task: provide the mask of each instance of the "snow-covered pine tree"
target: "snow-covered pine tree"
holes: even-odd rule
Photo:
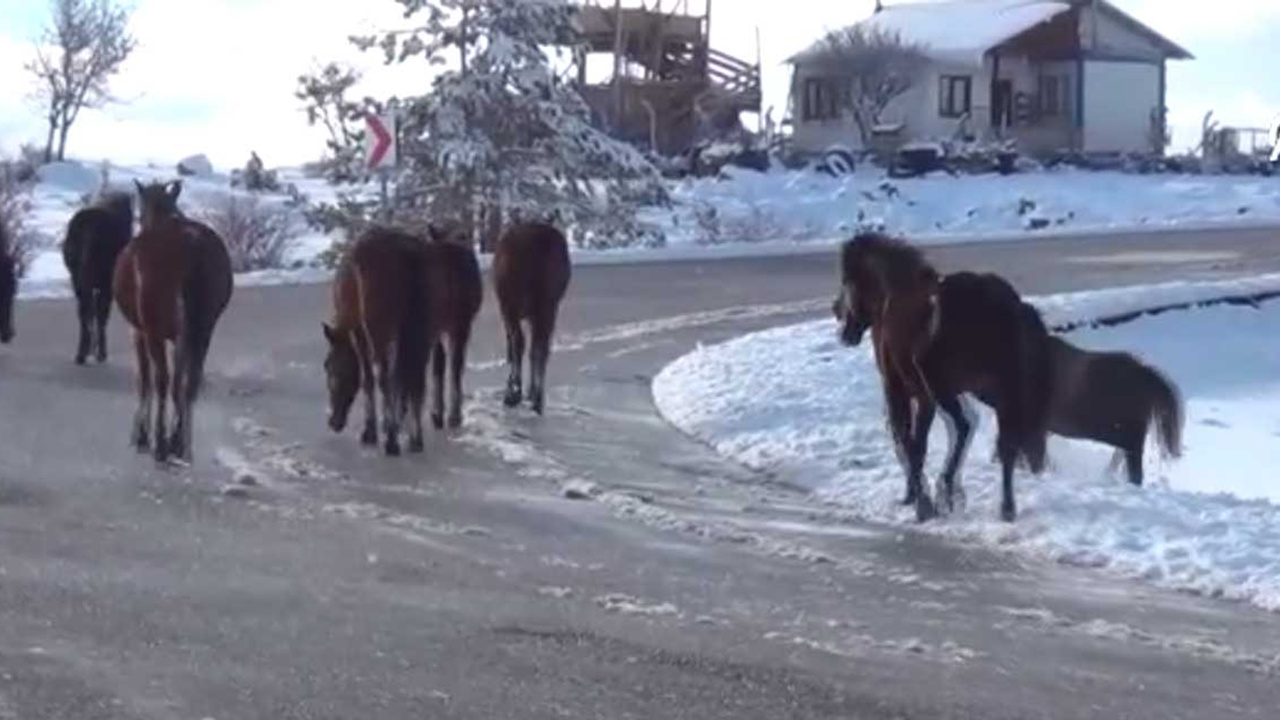
[[[573,44],[572,6],[564,0],[399,0],[412,27],[378,36],[351,38],[363,50],[382,50],[388,63],[422,62],[436,70],[427,93],[394,101],[400,116],[400,166],[394,180],[394,222],[412,227],[427,222],[455,222],[487,242],[505,218],[555,218],[580,245],[592,247],[662,243],[661,234],[636,219],[640,204],[664,201],[664,190],[655,167],[642,154],[592,125],[589,109],[571,84],[557,74],[550,48]]]

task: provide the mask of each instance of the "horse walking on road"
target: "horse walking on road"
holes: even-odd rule
[[[157,461],[163,462],[173,457],[190,462],[192,451],[193,412],[203,381],[205,364],[215,328],[233,293],[233,278],[230,258],[223,240],[208,226],[184,217],[176,204],[183,188],[179,180],[168,184],[137,184],[141,213],[140,233],[120,253],[115,266],[114,293],[122,315],[133,326],[139,385],[139,400],[132,437],[134,445],[141,453],[151,448]],[[171,388],[177,424],[169,435],[165,404]],[[155,405],[154,436],[150,435],[153,399]],[[168,352],[168,345],[173,344],[172,364]]]
[[[1160,449],[1167,459],[1181,456],[1181,442],[1184,420],[1180,394],[1176,386],[1159,372],[1128,353],[1088,351],[1077,347],[1060,338],[1052,337],[1049,342],[1053,388],[1049,419],[1049,431],[1064,437],[1096,441],[1117,448],[1116,461],[1123,459],[1130,482],[1137,487],[1143,484],[1143,457],[1149,428],[1154,425]]]
[[[529,350],[530,366],[529,398],[532,409],[539,415],[544,413],[546,375],[559,308],[570,283],[571,267],[567,242],[560,230],[543,223],[526,223],[510,227],[499,241],[493,260],[493,280],[507,335],[509,377],[504,398],[506,407],[517,407],[524,401],[523,366],[526,349],[526,324],[531,342]]]
[[[1001,515],[1007,522],[1016,519],[1013,474],[1017,460],[1024,457],[1033,473],[1042,473],[1046,458],[1050,371],[1047,330],[1037,311],[1024,303],[1009,283],[996,275],[961,273],[940,277],[916,247],[878,234],[863,234],[843,244],[840,259],[841,291],[832,307],[841,324],[840,336],[845,345],[857,346],[870,328],[884,387],[890,432],[907,469],[907,493],[903,504],[914,505],[920,522],[933,518],[938,513],[922,483],[929,431],[940,407],[956,430],[939,485],[939,500],[954,510],[957,494],[956,479],[974,430],[959,396],[970,392],[996,411],[999,427],[997,451],[1002,467],[1003,493]]]
[[[105,362],[108,354],[106,329],[113,301],[113,278],[118,257],[133,236],[134,210],[132,198],[126,193],[113,193],[103,197],[92,206],[79,210],[69,222],[62,249],[64,263],[70,275],[76,299],[80,329],[75,362],[83,366],[92,352],[99,363]]]
[[[425,245],[423,278],[429,316],[429,327],[425,347],[431,348],[431,420],[436,429],[461,427],[463,419],[463,376],[465,372],[467,352],[473,326],[483,301],[483,280],[476,254],[471,248],[450,240],[433,230],[433,238]],[[446,369],[448,376],[449,404],[446,418],[445,397]]]
[[[400,455],[400,423],[406,413],[414,421],[410,441],[410,451],[419,452],[425,448],[421,422],[421,384],[411,379],[425,374],[426,348],[427,298],[423,292],[424,244],[417,237],[387,229],[372,229],[357,239],[340,261],[333,287],[334,317],[322,327],[329,348],[325,363],[330,402],[329,425],[334,432],[343,432],[357,394],[363,389],[366,403],[365,423],[360,442],[369,447],[379,444],[377,395],[381,394],[384,450],[388,456]],[[402,401],[415,411],[402,410]]]

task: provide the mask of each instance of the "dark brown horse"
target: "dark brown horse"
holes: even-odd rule
[[[1183,416],[1180,394],[1176,386],[1160,373],[1127,353],[1086,351],[1059,338],[1051,337],[1049,343],[1052,372],[1052,394],[1049,429],[1052,433],[1066,437],[1096,441],[1117,448],[1117,459],[1123,458],[1130,483],[1139,486],[1143,485],[1143,456],[1149,427],[1154,424],[1160,447],[1166,458],[1180,457]]]
[[[334,318],[322,327],[329,347],[325,363],[330,401],[330,428],[336,432],[344,431],[355,396],[363,389],[366,402],[365,426],[360,441],[374,447],[379,441],[377,395],[381,394],[385,454],[392,456],[400,455],[400,421],[406,413],[416,420],[410,440],[410,450],[420,451],[424,444],[420,420],[421,393],[417,393],[416,412],[408,413],[399,405],[406,398],[405,379],[423,374],[425,365],[425,298],[422,292],[423,243],[414,236],[386,229],[372,229],[356,240],[340,261],[333,287]]]
[[[14,256],[16,251],[6,229],[0,224],[0,344],[9,344],[15,338],[14,319],[14,309],[19,281],[18,259]]]
[[[131,197],[123,193],[114,193],[100,198],[98,202],[77,212],[69,222],[62,249],[64,262],[70,275],[76,299],[80,330],[75,362],[83,365],[92,351],[100,364],[107,360],[107,341],[106,328],[113,300],[113,278],[118,256],[133,236],[134,209]]]
[[[432,239],[425,247],[425,291],[430,317],[426,347],[431,347],[432,402],[431,419],[437,429],[460,427],[463,419],[463,397],[462,382],[466,366],[467,351],[474,322],[482,304],[483,280],[475,251],[434,231]],[[445,392],[446,366],[450,398],[447,419],[445,413]]]
[[[182,189],[181,183],[137,185],[141,211],[140,233],[119,253],[114,274],[114,295],[122,314],[134,329],[139,383],[139,404],[134,423],[133,444],[143,453],[154,443],[154,457],[162,462],[172,457],[190,461],[192,453],[193,412],[203,381],[205,363],[216,325],[230,301],[234,286],[230,258],[223,240],[207,226],[184,217],[176,205]],[[172,435],[167,434],[166,407],[171,381],[176,420]],[[149,438],[153,397],[156,403],[153,439]],[[173,343],[172,378],[168,346]]]
[[[526,345],[525,324],[527,323],[531,343],[529,400],[534,411],[540,415],[544,412],[546,374],[559,307],[570,283],[571,269],[568,246],[563,234],[552,226],[541,223],[526,223],[513,226],[506,231],[498,243],[493,262],[494,284],[507,335],[509,375],[504,401],[507,407],[517,407],[524,399],[522,372]]]
[[[841,324],[840,335],[845,345],[856,346],[870,327],[881,367],[892,439],[907,465],[907,504],[914,504],[921,522],[937,515],[922,481],[929,431],[940,407],[956,431],[942,475],[947,507],[954,508],[957,475],[974,430],[959,396],[971,392],[996,411],[999,425],[997,452],[1002,466],[1003,496],[1001,516],[1009,522],[1017,516],[1012,474],[1020,456],[1036,474],[1044,469],[1049,395],[1048,333],[1037,311],[1024,303],[1010,285],[998,276],[961,273],[946,276],[935,286],[936,273],[918,250],[906,243],[875,234],[865,234],[843,244],[841,255],[841,293],[833,307]],[[886,333],[898,339],[882,340]]]

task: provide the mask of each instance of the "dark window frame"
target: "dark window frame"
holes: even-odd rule
[[[802,87],[802,119],[807,122],[816,122],[834,120],[840,117],[841,100],[838,80],[830,77],[810,77],[804,79]]]
[[[939,79],[939,116],[946,118],[959,118],[971,113],[973,96],[972,92],[973,80],[972,75],[941,75]]]

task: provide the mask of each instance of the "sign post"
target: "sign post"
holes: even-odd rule
[[[391,171],[398,164],[398,135],[397,118],[393,112],[382,116],[370,114],[366,116],[367,134],[366,170],[372,173],[377,172],[380,178],[380,197],[385,222],[391,219],[391,209],[388,193],[388,178]]]

